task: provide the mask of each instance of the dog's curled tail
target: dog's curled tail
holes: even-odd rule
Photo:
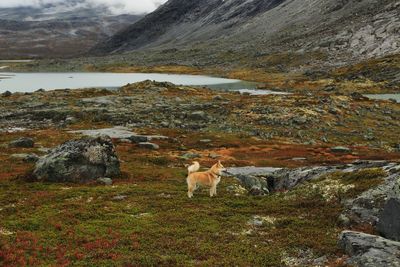
[[[199,171],[200,167],[200,166],[199,162],[195,161],[194,160],[193,164],[188,167],[188,175],[192,174],[190,173],[194,173],[198,171]]]

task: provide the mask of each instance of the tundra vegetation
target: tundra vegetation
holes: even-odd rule
[[[348,173],[337,171],[323,175],[318,179],[306,182],[290,190],[281,190],[262,197],[250,195],[234,177],[223,177],[216,198],[210,198],[206,189],[201,189],[190,201],[186,194],[186,165],[196,158],[203,167],[209,167],[219,159],[227,167],[243,166],[298,167],[350,163],[356,160],[379,160],[398,161],[400,156],[396,142],[398,136],[400,105],[387,101],[372,101],[356,95],[336,95],[332,93],[253,96],[146,81],[126,86],[114,91],[99,89],[75,90],[60,90],[27,94],[19,93],[1,97],[0,170],[0,263],[5,266],[72,265],[94,265],[99,266],[122,265],[200,266],[221,265],[299,266],[325,264],[332,266],[343,266],[347,256],[338,246],[338,235],[349,226],[344,226],[337,220],[345,208],[343,202],[383,183],[387,173],[380,168],[371,168]],[[167,137],[152,140],[158,147],[142,147],[131,140],[115,137],[113,141],[120,162],[121,174],[113,179],[113,184],[106,186],[95,181],[83,184],[37,182],[32,177],[35,157],[49,154],[48,149],[56,147],[67,141],[81,137],[79,130],[112,128],[121,124],[141,136],[161,135]],[[371,233],[376,233],[370,224],[353,224],[350,229]],[[17,143],[28,144],[27,139],[34,141],[34,145],[9,145]]]

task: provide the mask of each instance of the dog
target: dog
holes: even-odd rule
[[[188,190],[188,197],[191,198],[193,197],[193,193],[196,189],[198,185],[206,186],[210,187],[210,198],[217,194],[217,186],[221,180],[222,173],[226,171],[226,168],[222,165],[221,161],[219,161],[211,167],[208,171],[202,172],[198,172],[200,168],[200,164],[197,162],[193,162],[193,164],[188,167],[188,174],[187,178]]]

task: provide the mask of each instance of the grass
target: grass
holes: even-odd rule
[[[149,151],[137,148],[134,144],[117,143],[117,150],[121,160],[122,177],[112,186],[29,183],[17,178],[31,169],[34,165],[12,160],[6,155],[24,152],[38,152],[37,148],[29,149],[14,149],[3,147],[0,165],[3,171],[0,181],[0,230],[7,230],[8,235],[0,234],[0,265],[7,266],[169,266],[281,266],[284,255],[296,256],[299,250],[311,250],[316,257],[326,255],[334,259],[341,254],[336,245],[337,237],[340,230],[335,221],[341,210],[339,203],[331,202],[328,206],[322,198],[297,192],[279,193],[266,197],[237,196],[226,188],[237,183],[233,178],[224,178],[218,190],[218,197],[210,199],[206,190],[196,191],[194,199],[187,199],[186,192],[184,161],[178,158],[170,151],[176,143],[161,143],[161,151]],[[220,147],[223,142],[226,148],[238,149],[249,141],[254,145],[260,145],[260,141],[239,135],[217,135],[209,132],[195,135],[182,143],[186,145],[199,145],[198,150]],[[51,129],[30,134],[38,144],[48,147],[52,147],[74,137],[61,131]],[[274,217],[275,223],[257,227],[249,225],[248,221],[255,215]],[[0,136],[2,144],[28,133],[15,133]],[[213,145],[197,142],[206,138],[213,139]],[[202,165],[207,166],[214,160],[202,158]],[[180,133],[165,129],[171,135]],[[226,165],[230,166],[235,160],[228,160]],[[115,196],[124,196],[120,200]],[[245,162],[255,159],[250,157]]]
[[[294,248],[310,248],[318,255],[337,254],[336,237],[338,231],[333,220],[340,210],[338,205],[327,206],[320,199],[302,198],[287,200],[280,194],[264,198],[258,198],[246,196],[235,196],[224,189],[235,181],[226,179],[220,189],[220,195],[214,199],[209,198],[206,192],[197,192],[195,199],[189,200],[186,196],[184,179],[182,175],[173,179],[158,181],[151,179],[134,182],[122,182],[112,187],[92,186],[73,186],[7,181],[0,184],[1,195],[0,202],[3,209],[0,214],[3,227],[16,234],[0,238],[1,251],[0,257],[4,265],[12,265],[16,262],[38,265],[67,265],[73,262],[76,266],[94,265],[99,266],[122,265],[158,265],[167,266],[174,265],[187,266],[233,265],[246,266],[250,265],[277,266],[281,264],[281,253],[286,252],[291,253]],[[278,218],[275,226],[249,227],[246,222],[254,215],[270,216]],[[119,201],[112,199],[118,195],[125,195],[126,199]],[[243,233],[249,229],[254,230],[248,234]]]
[[[298,257],[304,251],[311,251],[314,259],[327,254],[333,266],[339,266],[333,262],[342,255],[337,246],[337,237],[342,228],[335,223],[343,207],[338,200],[327,201],[318,192],[305,190],[301,187],[291,192],[281,192],[262,198],[240,195],[227,189],[238,183],[229,177],[221,181],[218,198],[210,199],[206,190],[197,191],[194,199],[190,200],[186,197],[185,165],[191,162],[180,157],[187,152],[197,153],[202,167],[209,167],[216,161],[209,154],[217,154],[226,166],[253,166],[294,167],[352,162],[355,159],[378,159],[398,160],[398,154],[357,144],[363,136],[349,132],[367,127],[379,129],[377,122],[383,116],[370,112],[359,120],[346,113],[341,114],[344,120],[352,119],[356,120],[343,126],[331,126],[324,132],[306,125],[292,129],[285,125],[257,125],[257,119],[269,116],[259,107],[271,107],[271,112],[285,117],[286,111],[278,112],[273,107],[278,105],[293,113],[313,117],[315,112],[307,107],[318,104],[318,99],[297,96],[283,100],[278,97],[245,97],[237,98],[232,94],[223,94],[230,102],[228,109],[231,113],[244,111],[242,116],[226,118],[234,124],[243,125],[262,133],[275,132],[275,137],[266,139],[251,134],[244,128],[228,133],[213,126],[197,131],[163,128],[147,128],[133,129],[139,134],[158,134],[168,136],[169,140],[155,141],[160,146],[160,150],[152,151],[139,148],[134,144],[115,141],[117,153],[121,162],[122,174],[113,186],[28,183],[18,178],[31,171],[34,165],[12,158],[11,154],[30,153],[44,154],[40,148],[51,148],[79,136],[68,133],[69,130],[111,127],[110,123],[95,119],[95,114],[86,115],[64,129],[55,128],[0,134],[0,265],[13,266],[180,266],[283,266],[286,257]],[[381,183],[383,174],[380,170],[369,170],[364,172],[349,174],[335,173],[331,178],[345,185],[356,185],[345,197],[353,196]],[[99,90],[76,90],[69,93],[68,98],[61,92],[40,95],[39,99],[50,102],[59,97],[67,100],[74,109],[74,102],[83,97],[104,96],[110,92]],[[163,97],[173,97],[192,98],[201,103],[208,102],[214,95],[207,90],[182,94],[181,88],[161,92]],[[23,136],[32,137],[36,144],[34,148],[25,149],[7,147],[9,142]],[[333,143],[307,145],[295,135],[301,131],[318,141],[323,133]],[[334,154],[330,149],[334,144],[351,145],[352,155]],[[382,132],[378,132],[382,141],[395,140],[395,126],[382,128]],[[273,218],[274,223],[256,227],[247,223],[255,216]],[[336,117],[328,113],[320,119],[336,125]],[[347,102],[356,108],[373,106],[368,102]],[[13,101],[23,96],[13,95]],[[334,97],[334,101],[341,101],[341,97]],[[394,104],[390,104],[393,109],[398,112]],[[292,158],[305,158],[298,161]]]

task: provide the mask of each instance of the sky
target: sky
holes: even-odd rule
[[[154,10],[161,4],[166,2],[168,0],[80,0],[80,6],[84,5],[88,5],[97,6],[102,5],[107,6],[112,13],[117,14],[129,13],[134,14],[139,14],[148,13]],[[46,4],[76,5],[71,3],[77,1],[65,0],[0,0],[0,8],[17,7],[21,6],[28,7],[26,6],[39,7]]]

